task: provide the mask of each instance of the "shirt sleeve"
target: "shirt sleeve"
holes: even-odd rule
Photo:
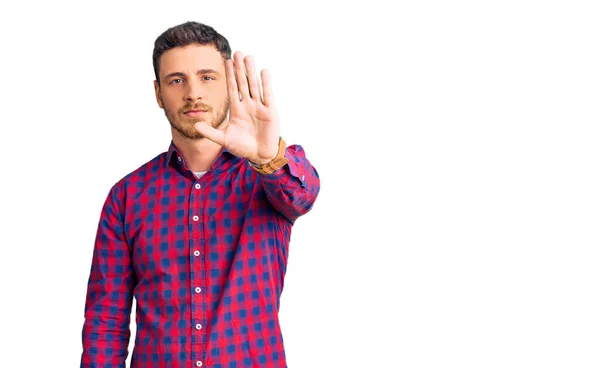
[[[285,157],[288,159],[288,163],[272,174],[258,174],[262,185],[266,193],[268,199],[275,209],[282,214],[293,224],[297,218],[306,213],[312,208],[320,189],[320,181],[318,173],[306,157],[304,149],[299,144],[286,147]]]
[[[106,199],[101,213],[94,246],[91,268],[87,288],[87,293],[85,305],[85,319],[82,331],[82,340],[83,350],[80,368],[118,367],[125,368],[125,363],[128,353],[128,347],[131,332],[129,328],[135,278],[130,250],[125,238],[122,217],[120,207],[118,186],[114,185]]]

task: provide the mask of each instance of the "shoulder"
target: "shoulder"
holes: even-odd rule
[[[144,186],[146,182],[160,174],[160,172],[165,170],[166,166],[167,152],[162,152],[116,181],[111,188],[111,193],[115,194],[119,194],[120,197],[124,196],[126,193],[137,188]]]

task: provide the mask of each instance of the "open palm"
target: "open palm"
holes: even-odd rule
[[[270,161],[277,155],[279,136],[279,122],[274,103],[270,75],[266,69],[261,70],[262,92],[262,97],[252,56],[245,56],[238,50],[234,55],[234,60],[228,59],[225,64],[228,91],[230,103],[229,122],[224,130],[219,130],[200,122],[195,124],[195,129],[202,135],[226,148],[237,156],[246,158],[255,163],[262,164]],[[247,74],[244,69],[244,62]]]

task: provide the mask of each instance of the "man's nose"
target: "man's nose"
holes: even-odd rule
[[[194,80],[189,80],[187,84],[187,87],[185,93],[185,99],[188,101],[195,101],[203,98],[203,92],[204,94],[201,84]]]

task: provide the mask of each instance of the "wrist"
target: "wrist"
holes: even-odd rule
[[[254,162],[248,159],[248,162],[252,168],[256,171],[260,173],[266,174],[270,174],[276,171],[289,162],[285,157],[284,158],[286,145],[284,140],[280,136],[279,140],[278,151],[274,158],[270,160],[262,162]]]
[[[252,160],[248,159],[251,165],[256,166],[260,166],[268,163],[274,160],[278,156],[276,155],[271,158],[272,159],[260,160]]]

